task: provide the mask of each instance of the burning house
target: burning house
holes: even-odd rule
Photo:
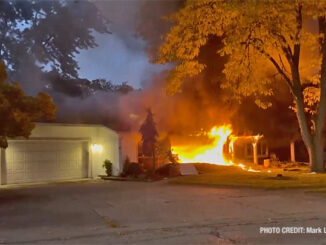
[[[269,156],[269,149],[267,143],[264,139],[262,135],[257,135],[255,136],[231,136],[231,139],[229,145],[229,153],[231,156],[232,162],[251,162],[255,164],[262,164],[264,159],[268,158]]]
[[[194,147],[187,145],[173,147],[173,152],[178,155],[180,162],[185,163],[192,163],[196,162],[201,163],[208,163],[220,165],[230,165],[241,162],[259,164],[263,162],[263,159],[268,158],[269,153],[267,144],[264,140],[262,135],[248,136],[236,136],[232,135],[232,131],[230,126],[223,126],[219,127],[213,127],[209,133],[205,135],[211,142]]]
[[[165,148],[171,149],[171,155],[169,158],[168,154],[162,154],[163,151],[157,153],[155,157],[156,167],[159,167],[167,163],[171,162],[171,157],[180,163],[205,163],[228,166],[240,163],[249,164],[262,164],[264,159],[269,158],[269,149],[267,143],[262,135],[244,136],[238,136],[232,135],[231,126],[215,126],[208,132],[202,131],[196,134],[185,136],[181,136],[171,135],[171,143],[165,144],[164,153],[169,152]],[[128,134],[124,134],[122,141],[123,146],[123,155],[121,159],[125,159],[127,156],[132,157],[132,161],[135,161],[136,157],[134,157],[138,154],[137,161],[141,164],[143,168],[148,169],[152,167],[153,157],[143,155],[141,149],[140,135],[136,136],[135,132]],[[129,143],[128,147],[124,146]]]

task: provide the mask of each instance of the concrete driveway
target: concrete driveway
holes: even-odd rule
[[[179,186],[169,185],[163,181],[153,183],[133,182],[87,181],[82,182],[0,189],[0,244],[20,243],[27,244],[239,244],[264,244],[268,243],[277,244],[321,244],[326,242],[326,234],[268,234],[260,234],[260,227],[326,227],[326,195],[306,193],[301,190],[288,190],[270,191],[246,189],[236,189],[193,186]]]

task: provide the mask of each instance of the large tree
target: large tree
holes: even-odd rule
[[[56,111],[56,107],[53,103],[52,98],[48,94],[40,92],[36,97],[26,96],[23,91],[17,83],[9,83],[7,80],[7,74],[5,66],[1,61],[0,63],[0,138],[0,147],[5,148],[8,146],[7,137],[12,138],[21,136],[27,138],[28,138],[35,125],[34,122],[38,120],[50,120],[54,119]]]
[[[216,51],[228,57],[224,69],[225,79],[221,80],[221,87],[230,88],[239,99],[245,96],[256,96],[257,105],[264,107],[271,105],[265,98],[274,95],[270,83],[281,81],[285,83],[291,93],[303,140],[308,150],[312,171],[324,172],[323,152],[324,140],[323,131],[325,123],[326,101],[326,1],[298,0],[293,1],[275,0],[256,1],[250,0],[189,0],[184,8],[171,17],[177,23],[167,35],[164,43],[160,50],[160,62],[175,62],[177,66],[170,72],[169,85],[173,91],[177,91],[183,79],[200,73],[206,67],[199,63],[197,58],[201,48],[213,35],[222,38],[223,47]]]
[[[158,134],[154,120],[152,110],[148,109],[146,118],[144,122],[142,124],[139,130],[141,134],[142,138],[142,152],[144,156],[151,156],[153,161],[153,170],[155,170],[155,155],[157,139]]]
[[[94,33],[109,33],[107,20],[103,18],[99,10],[94,3],[87,0],[65,0],[61,1],[53,0],[40,1],[32,0],[2,0],[0,3],[0,58],[5,64],[11,75],[20,80],[23,77],[19,76],[25,68],[32,69],[55,70],[67,77],[78,77],[78,64],[74,56],[81,50],[94,47],[97,45],[95,41]]]

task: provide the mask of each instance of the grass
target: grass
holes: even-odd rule
[[[241,169],[241,168],[233,166],[221,166],[209,164],[195,164],[196,167],[200,174],[195,176],[182,176],[171,180],[169,183],[174,184],[194,184],[218,186],[239,187],[244,187],[268,189],[298,188],[305,188],[325,190],[326,188],[326,174],[310,174],[307,169],[300,169],[300,171],[285,171],[282,169],[270,169],[270,173],[266,170],[261,169],[260,172],[249,172]],[[281,177],[277,177],[278,173],[282,175]]]

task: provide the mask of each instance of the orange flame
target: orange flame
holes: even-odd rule
[[[181,163],[209,163],[219,165],[232,165],[232,162],[226,159],[223,154],[223,147],[226,142],[228,137],[232,133],[230,126],[224,126],[218,127],[214,126],[210,131],[207,136],[213,140],[211,144],[193,147],[181,146],[173,146],[173,153],[178,155],[178,157]]]

